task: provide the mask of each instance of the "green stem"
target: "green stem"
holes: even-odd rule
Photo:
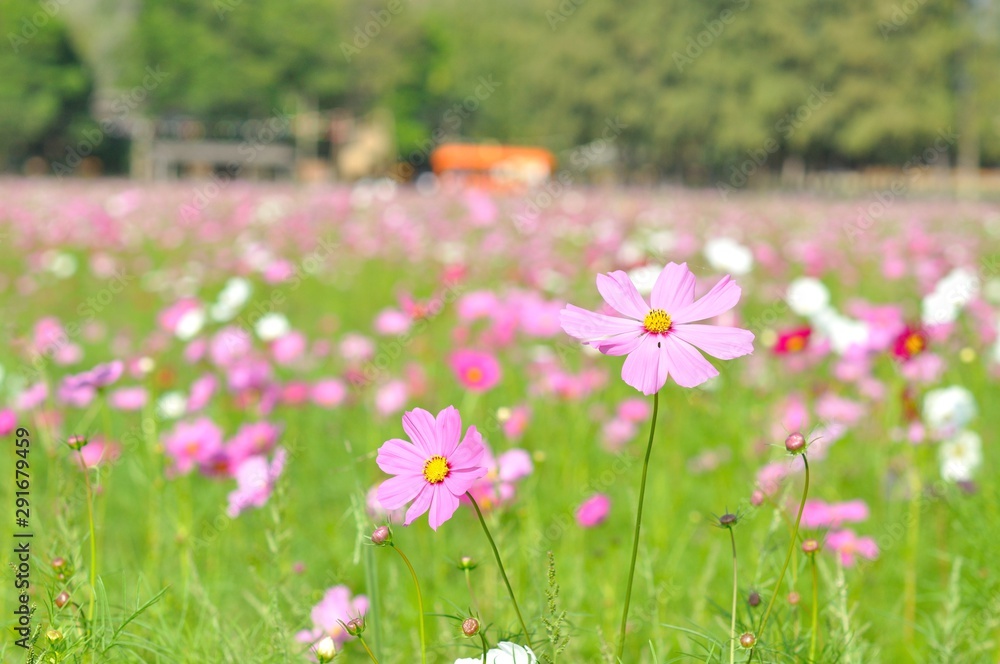
[[[479,610],[477,599],[475,595],[473,587],[471,583],[471,574],[469,569],[465,567],[464,572],[465,578],[467,583],[467,587],[470,595],[470,601],[474,610],[478,612]]]
[[[482,660],[482,664],[486,664],[486,659],[488,651],[488,645],[484,635],[481,630],[479,634],[481,639],[483,650]]]
[[[736,624],[738,590],[737,553],[735,541],[735,534],[731,525],[728,529],[731,537],[733,568],[733,586],[732,599],[731,622],[730,664],[735,664],[735,655],[737,643]]]
[[[470,500],[479,518],[481,524],[491,546],[500,571],[524,633],[525,639],[529,648],[533,649],[530,638],[530,634],[521,613],[512,588],[508,578],[498,550],[477,502],[471,493],[467,492],[466,495]]]
[[[81,449],[77,449],[77,453],[83,470],[86,488],[89,532],[90,546],[90,571],[89,578],[91,589],[91,593],[87,617],[89,623],[92,623],[96,596],[97,557],[95,523],[94,519],[93,504],[93,494],[90,479],[90,471],[85,462]]]
[[[757,638],[759,643],[779,592],[782,581],[786,572],[797,542],[798,532],[805,504],[808,494],[810,479],[810,472],[806,455],[804,452],[802,456],[805,472],[805,478],[803,492],[792,535],[785,561],[769,602],[760,627],[757,631]],[[753,650],[752,648],[748,660],[752,659]]]
[[[634,538],[630,565],[625,599],[619,635],[616,661],[621,662],[624,649],[627,621],[639,543],[639,539],[647,475],[658,412],[658,391],[654,395],[654,405],[649,436],[643,466],[634,532]]]
[[[815,662],[815,656],[818,637],[818,615],[819,611],[818,596],[818,573],[815,553],[811,553],[810,556],[813,595],[812,600],[812,620],[811,635],[809,655],[809,662]]]
[[[422,596],[417,576],[415,570],[406,555],[393,543],[392,548],[400,555],[410,572],[416,589],[419,617],[419,629],[421,648],[421,660],[422,664],[426,664],[426,639],[424,619],[424,612]]]
[[[365,641],[363,636],[359,635],[358,638],[360,642],[371,659],[375,664],[379,664],[377,659]]]
[[[916,613],[917,564],[920,530],[922,484],[918,467],[918,462],[916,446],[910,445],[911,466],[909,470],[909,486],[910,496],[908,521],[909,527],[907,534],[907,555],[908,561],[904,582],[904,606],[903,635],[907,642],[912,642],[914,635],[914,628]]]

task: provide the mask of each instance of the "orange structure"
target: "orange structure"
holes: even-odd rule
[[[548,178],[555,169],[556,159],[552,153],[542,148],[519,146],[462,144],[444,144],[435,149],[430,156],[430,163],[434,173],[440,177],[458,179],[466,183],[501,189],[536,184]]]

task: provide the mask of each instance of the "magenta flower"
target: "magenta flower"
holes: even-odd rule
[[[187,473],[196,465],[209,464],[222,449],[222,431],[209,418],[200,418],[191,422],[180,422],[164,439],[164,452],[173,459],[175,471],[181,474]]]
[[[133,411],[141,409],[148,402],[148,394],[146,388],[139,386],[132,386],[130,387],[122,387],[111,392],[108,396],[109,403],[114,409],[125,411]]]
[[[262,507],[267,501],[274,489],[276,483],[283,471],[287,456],[286,451],[282,448],[278,448],[270,465],[265,456],[251,456],[240,463],[235,472],[238,487],[229,493],[227,514],[233,518],[237,517],[242,511],[250,507]]]
[[[608,496],[604,494],[596,494],[582,503],[578,508],[576,512],[576,520],[581,527],[588,528],[594,527],[604,522],[608,515],[610,508],[610,500]]]
[[[499,382],[501,375],[500,365],[494,356],[488,353],[470,350],[458,350],[451,354],[450,362],[452,370],[463,387],[474,392],[483,392],[489,390]]]
[[[339,648],[344,642],[352,638],[344,627],[351,619],[364,616],[369,607],[369,601],[365,595],[357,595],[352,598],[350,590],[345,585],[339,585],[328,589],[322,600],[313,607],[310,615],[314,626],[313,630],[304,630],[296,633],[296,640],[303,643],[315,643],[326,636],[330,636]]]
[[[96,438],[88,441],[84,446],[80,448],[79,454],[73,454],[73,460],[76,465],[82,469],[87,468],[92,468],[109,463],[113,463],[120,457],[121,451],[121,445],[115,442],[105,440],[101,438]]]
[[[17,419],[16,414],[13,410],[4,408],[6,409],[0,409],[0,436],[6,436],[15,430],[17,423]]]
[[[701,299],[695,300],[695,278],[685,264],[669,263],[654,283],[648,304],[624,271],[597,275],[597,288],[604,299],[620,316],[610,316],[585,310],[570,304],[562,311],[561,323],[565,332],[608,355],[627,355],[622,371],[623,381],[647,395],[658,393],[670,375],[681,387],[694,387],[717,375],[718,371],[696,349],[719,359],[731,359],[752,353],[754,336],[750,331],[732,327],[702,325],[693,323],[717,316],[733,308],[740,298],[741,290],[727,275]]]
[[[801,525],[806,528],[836,528],[847,522],[857,522],[866,520],[870,514],[867,504],[861,500],[856,500],[840,503],[829,504],[819,500],[812,499],[806,501],[802,514]]]
[[[826,538],[826,547],[839,555],[841,563],[846,567],[854,566],[857,556],[871,560],[877,558],[879,551],[878,547],[874,539],[869,537],[857,537],[853,530],[846,529],[829,533]]]
[[[485,452],[481,436],[473,425],[469,427],[464,438],[461,438],[461,416],[454,407],[450,406],[438,414],[436,419],[428,411],[418,408],[403,414],[402,425],[412,443],[397,439],[386,441],[379,450],[376,462],[385,473],[396,475],[379,485],[377,496],[384,509],[395,510],[412,501],[403,524],[408,525],[425,512],[429,512],[429,525],[435,530],[452,516],[459,506],[459,498],[487,473],[487,468],[480,463]]]

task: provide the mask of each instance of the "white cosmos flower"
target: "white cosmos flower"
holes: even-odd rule
[[[827,309],[830,301],[830,292],[821,281],[810,277],[800,277],[791,282],[786,293],[786,300],[793,312],[804,317],[811,317]]]
[[[982,448],[980,436],[975,432],[964,430],[955,436],[942,443],[939,449],[940,470],[943,480],[955,482],[970,481],[975,471],[982,464]]]
[[[929,326],[954,322],[962,308],[966,306],[980,291],[980,282],[978,276],[970,270],[963,268],[956,268],[938,282],[932,292],[925,297],[922,302],[922,323]]]
[[[287,319],[283,314],[277,313],[268,313],[260,318],[255,325],[255,331],[257,335],[261,340],[266,342],[275,340],[287,334],[290,329],[289,323]]]
[[[704,253],[709,263],[714,269],[736,275],[744,275],[750,272],[753,265],[753,256],[750,249],[729,238],[717,238],[708,241],[704,248]]]
[[[205,312],[201,307],[197,307],[185,312],[177,322],[174,332],[176,337],[185,341],[191,339],[199,333],[204,325],[206,318]]]
[[[977,415],[977,407],[972,393],[965,388],[957,385],[928,391],[924,398],[922,415],[925,423],[931,430],[939,435],[947,435],[964,427]]]
[[[181,417],[185,413],[187,406],[187,400],[184,394],[178,391],[171,391],[163,394],[157,402],[157,410],[162,417],[166,419],[175,419]]]
[[[867,323],[844,316],[830,306],[812,315],[812,322],[823,337],[829,340],[832,350],[841,355],[845,354],[852,346],[863,346],[869,338],[870,329]]]
[[[486,655],[486,664],[537,664],[537,659],[531,649],[509,642],[499,642],[497,647],[489,650]],[[475,658],[461,658],[456,660],[454,664],[482,664],[482,656]]]
[[[232,277],[226,283],[223,289],[220,293],[217,299],[218,304],[225,306],[231,309],[237,310],[245,304],[249,298],[252,292],[252,287],[250,283],[247,279],[240,277]]]

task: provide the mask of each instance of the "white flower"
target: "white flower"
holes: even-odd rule
[[[486,664],[537,664],[537,659],[531,649],[509,642],[499,642],[497,647],[489,650],[486,655]],[[456,660],[454,664],[482,664],[482,656],[475,658],[461,658]]]
[[[978,276],[972,271],[962,268],[956,268],[938,282],[933,291],[922,300],[922,323],[929,326],[954,322],[962,308],[966,306],[980,291],[980,282]]]
[[[189,310],[182,315],[176,324],[174,332],[176,337],[185,341],[191,339],[201,331],[206,319],[205,311],[200,306]]]
[[[178,391],[173,391],[162,394],[157,403],[157,409],[160,415],[166,419],[175,419],[184,415],[187,407],[187,400],[184,394]]]
[[[842,355],[855,346],[864,346],[869,339],[870,329],[867,323],[844,316],[832,308],[828,307],[815,313],[812,317],[813,324],[823,337],[829,340],[831,349],[838,354]]]
[[[830,301],[829,291],[821,281],[810,277],[801,277],[790,282],[786,295],[786,300],[793,312],[801,316],[808,317],[814,316],[826,309]]]
[[[281,337],[288,333],[290,326],[288,320],[283,314],[277,313],[268,313],[260,318],[255,325],[255,331],[258,337],[263,341],[272,341]]]
[[[232,277],[227,282],[217,298],[218,303],[231,309],[237,310],[245,304],[249,298],[252,292],[252,287],[249,281],[240,277]]]
[[[630,270],[627,274],[629,278],[635,285],[637,289],[641,294],[646,295],[650,294],[659,275],[663,270],[663,266],[647,265]]]
[[[958,386],[951,386],[930,391],[925,395],[923,405],[923,418],[925,423],[931,430],[939,435],[947,435],[964,427],[977,415],[977,407],[972,393],[964,387]]]
[[[981,438],[975,432],[964,430],[940,445],[939,451],[940,469],[943,480],[955,482],[971,480],[974,472],[982,462]]]
[[[77,259],[72,255],[67,253],[56,251],[51,251],[46,253],[48,270],[58,278],[65,279],[73,275],[77,269]]]
[[[314,650],[318,660],[321,662],[328,662],[334,658],[336,654],[336,648],[335,643],[330,636],[326,636],[315,645]]]
[[[750,272],[753,265],[753,256],[750,249],[729,238],[717,238],[707,242],[704,249],[704,253],[711,266],[715,269],[735,275],[744,275]]]

